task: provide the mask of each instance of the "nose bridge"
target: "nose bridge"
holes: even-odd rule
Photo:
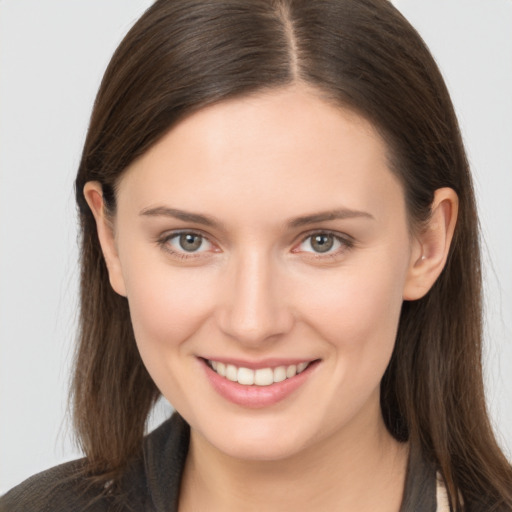
[[[286,332],[290,329],[293,319],[287,303],[279,286],[280,278],[279,267],[271,256],[264,251],[248,250],[234,260],[225,284],[226,299],[221,312],[221,327],[224,332],[244,344],[257,344]]]

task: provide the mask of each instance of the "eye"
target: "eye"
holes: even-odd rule
[[[314,253],[320,255],[324,254],[329,255],[336,254],[352,246],[352,242],[347,239],[329,232],[318,232],[309,235],[298,245],[294,252],[303,252]]]
[[[337,241],[332,234],[324,234],[322,233],[309,236],[301,245],[303,250],[313,250],[314,252],[323,253],[329,252],[335,245]]]
[[[169,250],[174,253],[178,253],[182,254],[187,253],[200,253],[212,250],[213,244],[205,237],[199,233],[191,232],[180,232],[165,237],[161,242]]]

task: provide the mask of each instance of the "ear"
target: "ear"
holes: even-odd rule
[[[422,298],[431,288],[441,273],[446,263],[457,219],[458,209],[458,196],[452,188],[442,188],[436,190],[431,209],[431,216],[426,225],[414,238],[410,264],[404,288],[403,296],[404,300],[416,300]]]
[[[107,214],[103,199],[102,187],[100,183],[96,181],[90,181],[85,184],[83,192],[86,200],[92,212],[96,222],[98,237],[103,254],[108,270],[110,283],[115,292],[122,296],[126,296],[126,290],[117,248],[112,220]]]

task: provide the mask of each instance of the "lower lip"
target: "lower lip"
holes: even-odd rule
[[[253,408],[261,408],[270,406],[283,400],[289,396],[307,381],[320,361],[313,361],[303,372],[281,382],[272,384],[268,386],[244,385],[229,380],[221,376],[209,367],[205,360],[200,359],[205,370],[207,378],[215,390],[224,398],[233,403],[244,407]]]

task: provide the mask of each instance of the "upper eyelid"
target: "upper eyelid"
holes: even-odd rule
[[[207,240],[211,243],[213,243],[210,236],[206,233],[199,229],[178,229],[174,230],[165,231],[156,238],[160,241],[164,240],[168,240],[180,235],[185,234],[191,234],[198,235]]]
[[[315,229],[317,230],[312,230],[302,234],[298,236],[298,241],[303,242],[309,238],[315,235],[320,234],[332,235],[333,237],[346,243],[354,243],[355,241],[353,237],[345,233],[342,233],[334,230],[324,229]]]
[[[201,256],[210,251],[202,251],[186,252],[188,251],[173,248],[167,245],[169,241],[183,234],[190,234],[197,235],[203,238],[213,247],[218,247],[218,244],[211,241],[210,237],[198,229],[178,229],[164,232],[156,238],[156,243],[168,252],[188,258],[196,258]]]
[[[320,261],[328,261],[341,256],[347,251],[352,249],[356,243],[354,238],[347,234],[331,230],[321,229],[317,229],[301,235],[298,241],[295,242],[291,250],[292,253],[299,254],[303,257]],[[342,245],[336,250],[332,251],[330,250],[324,253],[304,250],[300,250],[300,246],[310,238],[317,234],[322,234],[331,235]]]

